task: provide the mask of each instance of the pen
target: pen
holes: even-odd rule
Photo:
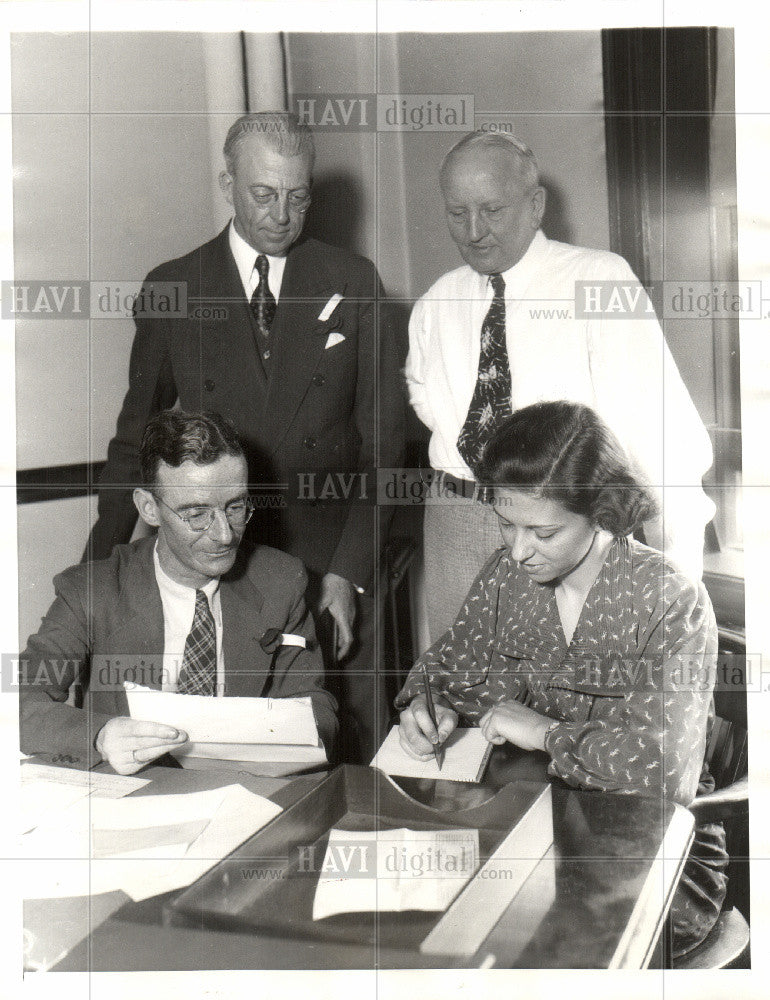
[[[427,707],[432,724],[438,734],[438,725],[436,713],[426,668],[423,664],[423,676]],[[442,769],[445,752],[443,745],[437,744],[433,744],[433,752],[439,771]]]

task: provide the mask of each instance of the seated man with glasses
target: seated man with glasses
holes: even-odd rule
[[[168,409],[155,416],[146,427],[140,453],[143,486],[134,489],[133,500],[143,521],[158,531],[150,537],[115,548],[109,558],[72,567],[55,577],[56,599],[20,657],[19,678],[22,752],[67,755],[68,762],[90,766],[104,759],[120,774],[131,774],[185,742],[188,735],[171,727],[129,717],[124,681],[183,694],[219,696],[311,697],[320,736],[328,752],[337,729],[335,700],[323,688],[323,669],[304,595],[308,577],[300,561],[268,546],[258,545],[247,555],[238,548],[254,507],[248,495],[246,457],[232,427],[217,414],[192,415]]]

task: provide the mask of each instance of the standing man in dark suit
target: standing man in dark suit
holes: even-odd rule
[[[182,258],[160,265],[147,276],[141,303],[151,299],[152,288],[171,281],[187,292],[187,310],[182,316],[135,311],[136,334],[131,357],[128,389],[100,483],[98,516],[86,556],[100,559],[129,538],[137,517],[130,491],[139,481],[138,449],[144,427],[154,413],[177,402],[186,410],[216,410],[233,423],[247,451],[250,482],[279,485],[255,520],[258,536],[300,558],[311,572],[316,615],[328,611],[336,625],[338,660],[347,659],[340,692],[358,727],[357,756],[364,760],[378,743],[386,710],[375,668],[373,599],[378,551],[375,468],[398,465],[403,437],[403,409],[395,343],[376,271],[369,260],[301,235],[310,201],[314,148],[311,130],[292,114],[268,112],[243,116],[231,126],[224,145],[225,167],[219,183],[235,217],[216,238]]]

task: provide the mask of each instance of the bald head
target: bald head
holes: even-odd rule
[[[538,183],[537,165],[530,150],[517,141],[503,135],[472,132],[450,150],[441,166],[440,181],[450,234],[465,262],[478,272],[485,274],[501,273],[516,265],[526,252],[540,225],[545,206],[545,191]]]
[[[513,135],[506,133],[494,133],[478,130],[465,135],[448,151],[442,163],[439,175],[441,180],[454,159],[462,157],[463,153],[474,150],[499,150],[510,157],[511,170],[517,172],[524,184],[535,188],[539,182],[539,170],[534,154],[528,146]]]

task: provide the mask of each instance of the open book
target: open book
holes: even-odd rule
[[[411,757],[402,748],[399,741],[399,725],[392,728],[370,764],[390,775],[407,777],[432,778],[477,783],[481,781],[493,747],[485,738],[478,727],[455,729],[444,745],[446,754],[440,771],[434,758],[424,762]]]
[[[325,763],[328,756],[319,737],[310,697],[285,698],[211,697],[163,692],[136,685],[125,685],[130,714],[134,718],[166,724],[188,733],[189,742],[173,752],[183,765],[199,768],[230,766],[236,769],[250,770],[249,765],[260,765],[256,773],[263,773],[262,765],[285,765],[280,772],[286,773]]]

